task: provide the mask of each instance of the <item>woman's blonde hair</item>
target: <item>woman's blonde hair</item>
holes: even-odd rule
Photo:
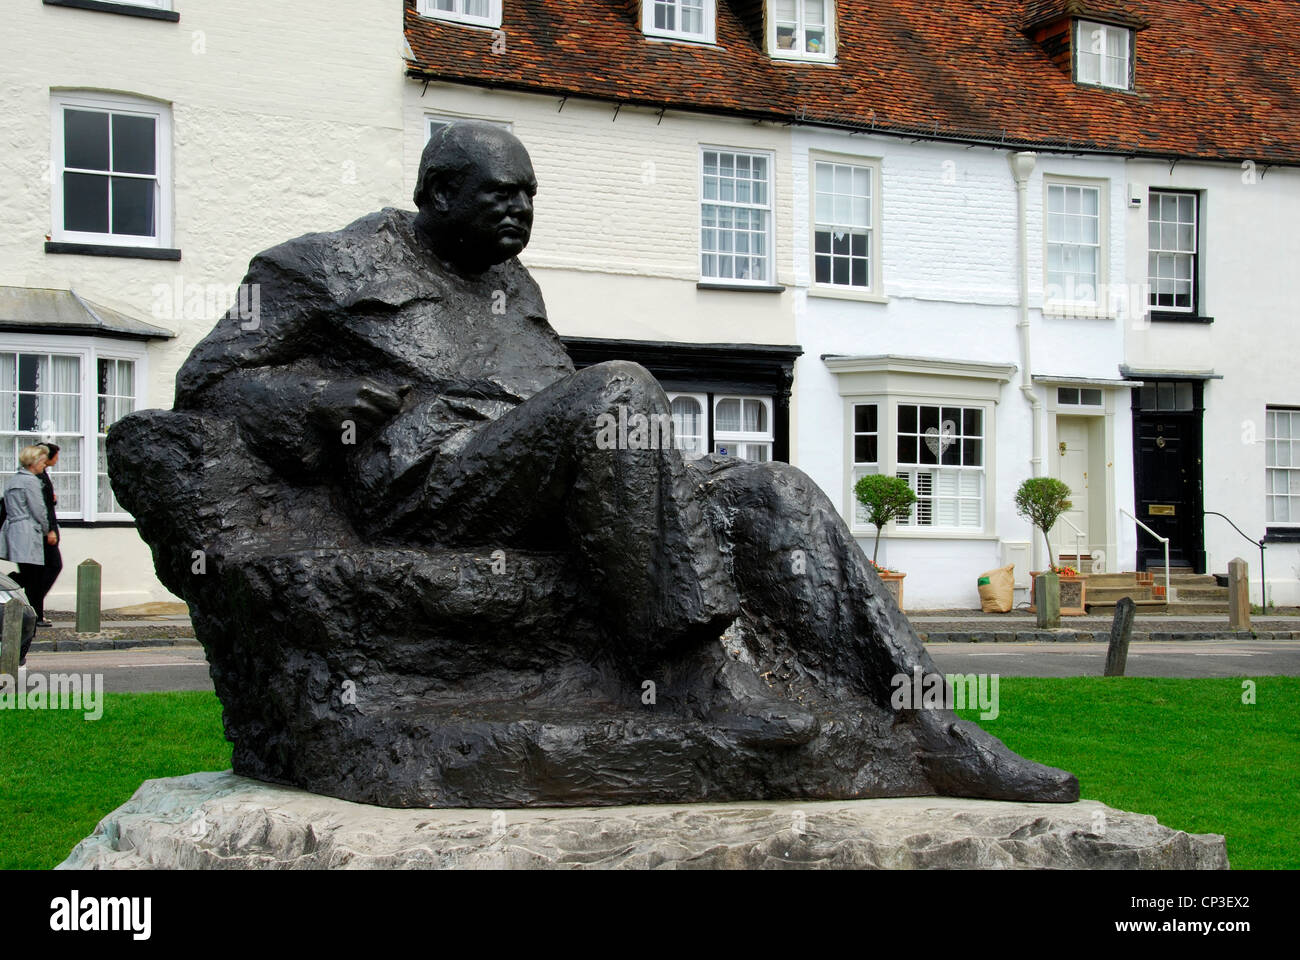
[[[23,448],[20,452],[18,457],[20,465],[25,468],[29,468],[35,463],[47,455],[47,449],[39,445],[32,445]]]

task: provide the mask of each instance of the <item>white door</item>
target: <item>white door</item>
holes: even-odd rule
[[[1057,555],[1069,554],[1073,558],[1076,548],[1075,528],[1085,533],[1082,542],[1084,557],[1090,553],[1087,537],[1089,529],[1089,423],[1086,418],[1062,417],[1057,420],[1059,463],[1058,477],[1070,488],[1072,507],[1062,515],[1075,525],[1073,529],[1063,520],[1058,522],[1053,531]]]

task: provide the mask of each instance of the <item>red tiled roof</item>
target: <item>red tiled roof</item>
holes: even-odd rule
[[[839,0],[837,65],[775,62],[756,44],[754,27],[736,12],[754,6],[744,0],[717,0],[717,46],[650,41],[642,33],[631,0],[503,0],[506,52],[492,53],[493,32],[417,16],[414,0],[406,0],[406,35],[413,52],[407,72],[414,77],[700,111],[1031,146],[1094,149],[1110,153],[1300,164],[1300,37],[1293,0],[1106,0],[1081,4],[1151,25],[1138,33],[1134,91],[1126,92],[1075,84],[1021,29],[1049,4],[1031,0],[973,0],[959,5],[913,0]]]

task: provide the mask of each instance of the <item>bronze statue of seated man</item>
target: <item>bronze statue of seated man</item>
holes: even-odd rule
[[[576,371],[547,318],[539,288],[516,257],[530,238],[536,180],[524,145],[497,126],[465,121],[442,128],[424,149],[415,194],[417,214],[388,208],[334,233],[304,235],[256,256],[244,283],[258,285],[257,316],[231,311],[194,350],[177,378],[175,410],[137,412],[115,425],[107,440],[112,486],[153,548],[160,578],[189,602],[224,708],[236,772],[353,800],[396,806],[516,806],[942,794],[1041,801],[1077,800],[1075,777],[1017,756],[976,726],[941,708],[891,706],[898,679],[937,671],[827,497],[797,468],[714,457],[689,462],[654,429],[670,421],[667,396],[644,367],[619,361]],[[648,439],[601,436],[611,417],[649,425]]]

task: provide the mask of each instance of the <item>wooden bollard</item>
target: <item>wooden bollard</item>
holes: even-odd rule
[[[1130,597],[1122,597],[1117,602],[1110,633],[1104,676],[1125,676],[1128,652],[1137,603]]]
[[[1247,562],[1240,558],[1234,558],[1228,565],[1228,585],[1229,629],[1235,631],[1251,630],[1251,617],[1249,587],[1249,572]]]
[[[101,565],[89,558],[78,565],[77,573],[76,622],[76,633],[98,633],[101,628]]]
[[[3,612],[3,631],[0,635],[0,676],[6,675],[17,680],[20,661],[23,630],[24,611],[26,606],[22,600],[15,597],[5,602]]]

